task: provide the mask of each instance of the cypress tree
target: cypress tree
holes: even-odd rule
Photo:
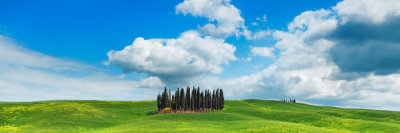
[[[204,92],[206,92],[205,97],[205,102],[206,110],[207,112],[209,108],[209,104],[208,93],[208,89]]]
[[[173,93],[173,97],[172,100],[174,104],[175,105],[173,105],[175,109],[174,110],[178,109],[177,108],[177,98],[176,91],[174,95]]]
[[[196,94],[196,90],[194,89],[192,89],[192,93],[191,102],[191,109],[192,111],[195,110],[195,102]]]
[[[219,92],[219,87],[216,91],[216,107],[215,107],[218,112],[219,109],[219,97],[220,99]]]
[[[220,95],[219,90],[221,89],[218,89],[216,93],[217,93],[217,100],[216,98],[217,103],[217,107],[216,107],[219,111],[220,107],[219,109],[220,103]]]
[[[206,108],[206,94],[204,90],[203,97],[203,106],[205,110]]]
[[[211,111],[212,105],[211,92],[212,91],[208,90],[208,99],[207,97],[208,103],[208,111]]]
[[[193,102],[193,110],[194,110],[198,109],[196,108],[197,104],[197,97],[198,99],[197,94],[197,89],[195,88],[193,89],[194,93],[193,91],[194,95]]]
[[[175,97],[176,109],[179,110],[180,108],[180,97],[179,93],[180,95],[179,87],[175,93]]]
[[[203,96],[203,101],[202,99],[203,105],[203,110],[207,110],[206,101],[207,101],[206,98],[206,90],[204,90],[203,94],[202,98]]]
[[[175,110],[176,109],[175,100],[174,102],[175,97],[176,96],[172,95],[171,102],[171,109]]]
[[[204,90],[203,95],[203,110],[206,109],[206,92]]]
[[[214,103],[214,109],[218,111],[217,108],[218,104],[217,99],[218,99],[217,92],[215,89],[215,93],[214,100],[215,98]]]
[[[206,94],[204,90],[203,97],[203,108],[206,109]]]
[[[172,108],[172,106],[171,93],[169,89],[168,92],[168,106],[166,107]]]
[[[224,90],[220,89],[220,94],[219,92],[220,98],[220,107],[218,108],[223,109],[224,107],[224,96],[223,91]]]
[[[185,89],[181,88],[180,100],[181,110],[184,109],[185,109],[185,95],[184,90]]]
[[[200,97],[200,109],[203,110],[204,110],[205,106],[204,108],[204,94],[205,93],[201,92]]]
[[[160,102],[161,102],[160,105],[160,109],[163,109],[164,105],[164,93],[165,92],[161,93],[161,95],[160,99],[161,97]]]
[[[159,93],[157,97],[157,101],[158,111],[162,110],[161,109],[161,95]]]
[[[197,94],[196,99],[196,103],[197,101],[196,106],[197,104],[196,109],[200,110],[198,109],[200,109],[200,88],[198,87],[196,94]]]
[[[205,104],[204,102],[205,106],[207,112],[209,107],[208,105],[209,101],[208,103],[209,99],[208,101],[208,90],[209,89],[205,90]]]
[[[214,110],[214,108],[215,102],[214,104],[215,94],[212,92],[216,92],[214,91],[209,93],[211,93],[211,110]]]
[[[215,106],[216,104],[215,108],[218,112],[219,100],[218,102],[219,97],[219,93],[218,90],[219,92],[218,88],[216,91],[215,102]]]
[[[213,109],[216,110],[217,102],[216,103],[217,96],[216,91],[217,90],[213,89],[213,96],[214,94],[213,99]]]
[[[168,97],[167,99],[168,95],[167,90],[165,86],[164,91],[162,95],[162,109],[167,107],[168,103]]]
[[[197,110],[197,105],[198,107],[197,102],[197,98],[198,100],[197,94],[197,90],[194,86],[193,88],[194,92],[194,107],[193,105],[194,110]]]
[[[215,108],[215,90],[213,90],[212,95],[211,99],[212,97],[211,101],[213,102],[211,104],[212,108],[211,106],[213,112]]]
[[[191,100],[190,91],[190,87],[187,87],[186,94],[185,102],[186,100],[185,110],[189,110],[190,108]]]

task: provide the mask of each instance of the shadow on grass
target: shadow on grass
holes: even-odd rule
[[[148,116],[152,115],[157,114],[157,111],[150,111],[148,112],[144,115],[148,115]]]

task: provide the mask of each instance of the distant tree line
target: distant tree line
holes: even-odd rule
[[[223,90],[221,89],[212,90],[212,92],[208,89],[202,91],[201,92],[199,87],[197,88],[193,87],[192,91],[189,86],[188,88],[187,86],[186,91],[182,88],[178,88],[175,92],[176,93],[171,95],[171,91],[169,90],[165,87],[163,92],[162,94],[158,94],[157,98],[157,102],[158,110],[160,111],[164,109],[168,108],[173,111],[194,111],[203,112],[216,111],[220,110],[224,108],[224,97]]]
[[[296,100],[294,99],[282,99],[279,101],[286,103],[296,103]]]

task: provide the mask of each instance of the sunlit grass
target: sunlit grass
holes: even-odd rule
[[[23,102],[19,103],[7,102],[0,103],[0,132],[396,132],[400,131],[400,112],[357,109],[348,109],[300,104],[284,103],[273,101],[251,100],[237,100],[233,101],[227,100],[225,103],[226,107],[223,111],[212,113],[178,114],[156,114],[156,101],[138,101],[134,102],[128,101],[57,101]]]

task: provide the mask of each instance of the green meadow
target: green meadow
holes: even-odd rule
[[[225,100],[225,107],[223,111],[212,113],[182,114],[155,114],[156,106],[156,101],[51,101],[29,102],[0,102],[0,132],[47,132],[51,133],[58,132],[91,132],[95,133],[102,132],[201,132],[314,132],[319,133],[324,132],[388,132],[392,133],[400,131],[400,112],[358,109],[347,109],[323,106],[315,106],[298,103],[284,103],[275,101],[255,100]]]

